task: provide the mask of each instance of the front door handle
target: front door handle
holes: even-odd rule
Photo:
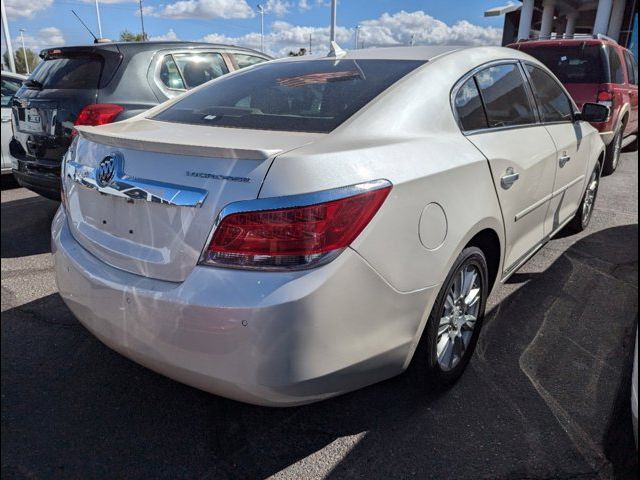
[[[566,155],[564,155],[559,158],[559,164],[560,168],[563,168],[571,159],[571,157]]]
[[[513,168],[509,167],[501,178],[501,184],[502,188],[506,190],[510,188],[519,178],[519,173],[515,172]]]

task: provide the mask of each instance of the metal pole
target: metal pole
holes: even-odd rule
[[[101,19],[99,7],[99,1],[95,0],[95,4],[97,20],[99,38],[103,38],[101,22]]]
[[[359,33],[361,26],[359,25],[357,25],[355,29],[355,44],[354,48],[357,49],[358,49],[359,37]]]
[[[16,73],[14,54],[12,45],[11,40],[5,8],[5,3],[0,1],[0,6],[2,23],[8,55],[9,67],[12,72]]]
[[[142,40],[145,41],[147,40],[144,24],[143,13],[142,0],[139,0],[139,7],[141,23],[142,35]]]
[[[25,31],[24,29],[20,29],[21,42],[22,44],[23,58],[25,63],[26,73],[28,76],[30,73],[29,63],[28,60],[25,45],[23,33]]]
[[[261,16],[261,36],[260,45],[260,49],[264,54],[264,7],[260,4],[258,4],[257,7],[259,12]]]
[[[337,5],[337,0],[332,0],[331,9],[331,16],[330,37],[330,41],[333,42],[335,41],[336,27]]]
[[[312,34],[309,34],[309,50],[308,54],[311,55],[312,53]]]

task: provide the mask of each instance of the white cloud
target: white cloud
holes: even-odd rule
[[[30,18],[37,12],[49,8],[52,4],[54,0],[29,0],[28,2],[24,0],[2,0],[5,5],[7,15],[9,18],[24,17]]]
[[[263,4],[266,13],[274,14],[278,17],[281,17],[288,13],[292,5],[290,2],[282,0],[267,0],[267,2]]]
[[[167,33],[159,35],[154,36],[154,35],[149,36],[149,40],[152,41],[175,41],[180,39],[173,29],[169,29]]]
[[[309,6],[309,0],[299,0],[298,3],[298,9],[302,11],[304,11],[308,10],[312,8],[310,4]]]
[[[38,54],[44,48],[64,46],[65,40],[62,31],[55,27],[47,27],[39,30],[34,34],[27,32],[24,33],[24,39],[25,47],[31,49]],[[19,35],[13,39],[13,48],[16,50],[22,47],[22,41]]]
[[[138,0],[99,0],[100,5],[101,4],[110,4],[129,3],[138,3]],[[95,0],[79,0],[84,3],[95,4]]]
[[[255,13],[245,0],[180,0],[175,2],[166,4],[154,9],[148,9],[149,13],[156,16],[175,19],[211,19],[215,18],[230,19],[242,19],[255,17]]]
[[[451,26],[421,11],[409,12],[401,11],[394,14],[384,13],[380,18],[373,20],[367,20],[360,22],[359,43],[368,46],[409,45],[413,37],[414,44],[429,45],[500,45],[502,33],[501,29],[493,27],[481,27],[464,20],[458,22]]]

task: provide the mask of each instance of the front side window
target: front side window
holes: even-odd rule
[[[622,64],[618,53],[615,49],[611,48],[609,50],[610,72],[611,83],[618,84],[624,84],[625,82],[624,74]]]
[[[554,79],[541,69],[531,65],[527,65],[526,68],[529,74],[543,122],[560,122],[573,120],[573,107],[571,101],[562,88]]]
[[[1,107],[8,107],[14,95],[18,91],[22,84],[20,80],[15,79],[6,77],[2,77],[1,82]]]
[[[422,65],[425,61],[391,60],[330,60],[267,62],[222,78],[211,85],[188,95],[154,116],[155,120],[201,125],[283,131],[330,132],[363,107],[374,98],[410,72]],[[393,121],[394,112],[388,112],[389,122]]]
[[[629,83],[633,85],[638,85],[638,68],[637,63],[634,57],[630,52],[626,51],[624,55],[629,79]]]
[[[485,106],[488,123],[490,128],[532,124],[536,122],[534,111],[530,102],[522,74],[517,64],[504,64],[488,68],[478,73],[475,77]]]
[[[245,54],[233,53],[234,57],[238,66],[240,69],[260,63],[266,62],[266,59],[252,55]]]
[[[465,82],[458,90],[454,99],[454,103],[458,119],[461,127],[463,131],[469,131],[487,128],[488,124],[478,89],[474,78],[472,77]]]

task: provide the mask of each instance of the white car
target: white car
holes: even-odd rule
[[[2,175],[11,174],[13,166],[17,164],[17,160],[11,155],[9,148],[9,144],[13,135],[11,123],[11,100],[22,84],[26,77],[22,75],[4,71],[1,74],[1,166],[1,171]]]
[[[597,131],[586,122],[605,119],[608,108],[590,103],[579,113],[564,88],[540,62],[518,51],[500,48],[412,47],[362,50],[320,58],[300,57],[261,64],[218,79],[134,118],[103,127],[82,127],[63,162],[63,203],[51,225],[56,274],[60,295],[79,320],[104,343],[141,364],[186,384],[244,402],[277,406],[303,404],[344,393],[401,373],[413,361],[435,388],[453,382],[462,374],[477,341],[489,292],[510,275],[565,225],[581,231],[589,223],[598,188],[604,148]]]

